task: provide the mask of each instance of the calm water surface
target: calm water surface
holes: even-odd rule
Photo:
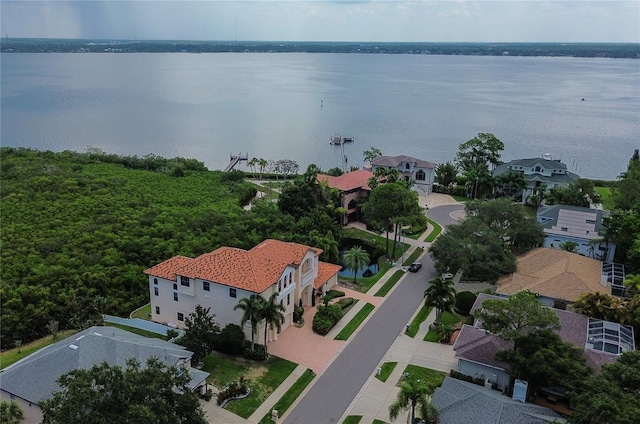
[[[457,56],[312,54],[1,54],[1,143],[5,146],[23,146],[41,149],[82,151],[89,145],[120,154],[196,157],[212,169],[224,168],[233,152],[269,160],[294,159],[304,170],[309,163],[316,163],[324,169],[341,165],[340,148],[329,146],[329,137],[335,133],[355,137],[355,142],[344,149],[351,165],[362,165],[362,150],[376,145],[387,155],[405,154],[436,162],[453,160],[459,144],[482,132],[492,132],[506,144],[502,160],[540,156],[547,151],[584,177],[612,179],[625,169],[634,148],[640,148],[640,60],[608,59],[485,57]]]

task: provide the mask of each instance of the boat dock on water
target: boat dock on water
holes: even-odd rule
[[[340,133],[337,133],[330,137],[330,144],[333,145],[341,145],[347,143],[351,143],[355,141],[354,137],[342,137]]]

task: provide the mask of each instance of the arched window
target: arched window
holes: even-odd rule
[[[349,201],[348,205],[348,209],[353,209],[357,207],[357,204],[355,199],[353,199]]]
[[[426,176],[425,172],[421,169],[416,172],[416,180],[419,181],[424,181],[426,180]]]
[[[307,259],[303,264],[302,268],[302,272],[305,273],[309,272],[311,269],[311,259]]]
[[[408,162],[406,165],[405,163],[405,168],[406,170],[410,170],[410,165]]]
[[[540,170],[542,170],[540,166],[536,166],[534,169],[534,172],[538,173],[542,171]]]

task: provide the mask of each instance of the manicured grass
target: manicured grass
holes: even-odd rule
[[[296,368],[296,364],[281,358],[272,356],[268,361],[262,362],[247,361],[243,359],[219,355],[214,353],[204,358],[203,371],[210,372],[209,382],[220,388],[224,387],[230,381],[238,380],[241,376],[247,379],[252,391],[248,398],[229,403],[226,409],[244,418],[248,418],[289,375]]]
[[[453,325],[459,323],[465,318],[455,313],[446,312],[446,311],[442,313],[441,320],[442,324],[447,325]],[[434,342],[439,342],[439,338],[436,333],[436,328],[430,328],[423,341]]]
[[[344,237],[359,239],[369,242],[371,244],[378,245],[384,248],[386,245],[386,236],[381,236],[365,231],[356,228],[351,227],[342,229],[342,236]],[[397,251],[401,251],[403,245],[406,252],[410,245],[406,243],[399,243],[396,248]],[[391,251],[393,244],[393,235],[391,232],[389,235],[389,247]]]
[[[603,208],[609,210],[613,210],[615,206],[614,203],[611,193],[611,188],[609,187],[595,187],[595,189],[601,197],[601,201]]]
[[[373,419],[375,420],[371,423],[374,424],[387,424],[386,422],[378,419]]]
[[[340,332],[335,338],[335,340],[347,340],[355,331],[371,312],[375,309],[374,305],[367,303],[356,314],[351,320]]]
[[[474,199],[463,196],[451,195],[451,197],[455,200],[459,202],[469,202],[474,200]]]
[[[427,229],[426,224],[425,226],[413,227],[409,228],[405,234],[404,229],[403,231],[403,236],[416,240],[422,236],[422,235]]]
[[[290,406],[291,406],[313,379],[315,376],[308,368],[276,403],[271,410],[276,409],[281,417]],[[267,413],[260,421],[259,424],[269,424],[273,423],[271,413]]]
[[[131,318],[139,318],[141,319],[150,321],[151,319],[151,307],[150,303],[136,310],[131,314]]]
[[[415,261],[424,253],[424,249],[420,247],[417,247],[409,256],[403,263],[403,266],[408,266]]]
[[[386,296],[388,293],[405,273],[405,272],[401,270],[397,270],[384,284],[375,294],[375,296],[382,297]]]
[[[427,217],[427,221],[433,226],[433,229],[430,234],[426,237],[425,242],[433,242],[438,235],[442,232],[442,228],[439,224]]]
[[[397,364],[397,362],[386,362],[381,365],[381,373],[380,375],[376,374],[376,378],[382,382],[386,382],[390,375],[393,371],[395,368]]]
[[[446,377],[446,373],[419,366],[408,364],[404,371],[404,374],[408,374],[412,378],[426,382],[430,387],[435,388],[440,386]],[[398,387],[402,382],[402,377],[397,383]]]
[[[245,180],[246,183],[251,185],[257,189],[259,191],[265,193],[265,197],[262,198],[273,199],[277,199],[279,196],[279,192],[273,190],[273,188],[277,189],[280,187],[274,187],[275,183],[268,183],[270,182],[264,183],[264,186],[255,184],[249,180]],[[272,185],[272,188],[269,187],[270,184]]]
[[[155,338],[163,340],[167,340],[167,336],[145,330],[132,327],[124,325],[112,323],[105,323],[105,327],[114,327],[136,334],[146,337],[151,338]]]
[[[63,330],[58,333],[57,337],[54,341],[51,335],[34,341],[22,346],[19,348],[10,349],[0,352],[0,369],[3,369],[46,346],[50,345],[70,336],[78,332],[78,330]]]
[[[362,420],[363,416],[359,415],[348,415],[342,423],[343,424],[358,424]]]
[[[431,311],[432,307],[428,307],[422,306],[420,310],[416,315],[405,334],[413,338],[417,333],[419,329],[421,323],[425,321]]]

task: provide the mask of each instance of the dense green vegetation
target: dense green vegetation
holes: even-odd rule
[[[179,158],[169,160],[152,155],[127,157],[113,156],[90,148],[85,154],[67,151],[59,153],[5,147],[1,149],[2,184],[0,194],[2,261],[0,294],[2,314],[1,342],[3,347],[12,347],[16,341],[29,342],[47,333],[46,324],[53,320],[62,328],[80,328],[100,322],[100,313],[124,315],[148,301],[148,285],[143,270],[175,255],[194,257],[224,245],[248,249],[268,238],[302,242],[336,252],[341,233],[335,221],[320,208],[313,208],[309,214],[293,217],[268,200],[257,202],[249,212],[241,207],[255,196],[255,187],[244,182],[241,172],[211,172],[195,160]]]

